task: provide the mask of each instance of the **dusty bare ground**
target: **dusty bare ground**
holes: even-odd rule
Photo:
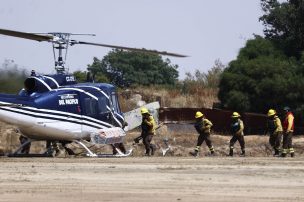
[[[255,201],[304,201],[304,140],[303,136],[294,137],[295,158],[276,158],[272,156],[267,136],[245,136],[247,157],[226,157],[230,136],[213,135],[212,140],[217,153],[215,157],[208,157],[208,150],[204,144],[199,158],[191,158],[188,153],[193,150],[197,137],[196,133],[172,132],[163,127],[153,139],[158,148],[165,147],[162,139],[167,138],[172,149],[165,157],[161,157],[161,149],[157,150],[156,157],[143,157],[144,149],[142,144],[134,146],[133,157],[116,159],[110,158],[84,158],[79,155],[62,158],[14,158],[0,157],[0,201],[74,201],[169,201]],[[5,153],[13,151],[19,145],[18,136],[12,126],[4,125],[0,129],[0,151]],[[128,134],[125,143],[127,148],[132,148],[133,138],[139,135],[139,130]],[[41,152],[45,148],[44,143],[34,143],[31,152]],[[108,145],[95,148],[96,151],[107,152],[112,151]],[[81,149],[72,144],[68,147],[73,148],[76,153],[80,153]],[[235,152],[239,152],[239,147],[237,143]]]
[[[152,157],[138,158],[133,157],[121,159],[53,158],[25,158],[19,159],[2,157],[0,161],[0,201],[71,201],[75,202],[80,201],[190,201],[298,201],[304,201],[304,158],[300,157],[283,159],[271,157],[236,157],[232,158],[222,157],[187,158],[183,157]]]

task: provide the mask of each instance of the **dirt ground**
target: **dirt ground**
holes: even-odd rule
[[[0,162],[0,201],[65,201],[69,202],[86,201],[211,201],[304,201],[304,157],[291,158],[257,157],[232,157],[202,157],[198,158],[182,157],[133,157],[116,159],[110,158],[97,159],[92,158],[11,158],[1,157]]]
[[[29,201],[65,201],[69,202],[88,201],[180,201],[272,201],[304,201],[304,136],[294,136],[293,143],[296,153],[296,158],[280,158],[272,157],[272,149],[268,142],[268,136],[253,135],[245,136],[246,146],[246,157],[239,157],[240,147],[236,144],[236,155],[232,158],[227,156],[230,136],[215,134],[211,137],[217,154],[211,158],[204,142],[199,158],[190,157],[189,151],[193,151],[197,138],[196,132],[171,131],[163,127],[153,139],[158,148],[155,157],[144,157],[144,148],[142,144],[132,145],[134,138],[138,135],[139,131],[128,133],[125,144],[128,149],[133,148],[133,156],[125,158],[88,158],[82,156],[83,150],[73,144],[67,145],[78,155],[72,156],[61,155],[54,158],[16,158],[0,157],[0,201],[24,202]],[[0,123],[0,153],[4,154],[14,151],[20,144],[18,140],[19,135],[13,127]],[[31,152],[43,152],[46,144],[37,142],[32,145]],[[111,153],[111,146],[101,146],[96,148],[90,147],[96,152]],[[166,156],[162,157],[161,147],[165,148],[164,139],[171,145],[171,149]]]

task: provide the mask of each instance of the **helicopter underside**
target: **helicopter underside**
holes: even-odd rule
[[[53,110],[38,109],[29,107],[0,107],[0,120],[5,122],[16,126],[24,136],[34,140],[51,140],[62,141],[85,140],[90,140],[92,134],[98,134],[100,130],[106,130],[112,128],[109,124],[103,122],[89,117],[78,115],[73,115],[71,114]],[[117,139],[116,137],[116,141],[122,142],[123,138]],[[0,104],[4,104],[1,101]],[[122,134],[123,136],[126,134]]]

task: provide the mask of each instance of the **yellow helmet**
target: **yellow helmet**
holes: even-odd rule
[[[269,112],[268,110],[267,116],[272,116],[276,114],[276,111],[273,109],[269,109]]]
[[[241,117],[239,113],[237,112],[233,112],[232,116],[230,117],[234,118],[238,118]]]
[[[148,109],[146,108],[141,108],[141,114],[144,114],[149,113]]]
[[[200,118],[204,116],[204,114],[199,111],[197,111],[195,115],[195,118]]]

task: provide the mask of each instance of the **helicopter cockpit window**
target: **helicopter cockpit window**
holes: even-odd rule
[[[120,110],[118,102],[117,97],[115,92],[114,91],[111,95],[111,98],[114,109],[116,112],[120,112]]]
[[[97,115],[98,113],[97,108],[98,110],[97,106],[98,102],[97,104],[97,100],[90,98],[85,98],[85,109],[86,115],[91,116]]]
[[[107,108],[108,104],[108,101],[106,97],[99,97],[98,100],[98,106],[99,114],[101,114],[109,112],[109,109]]]

